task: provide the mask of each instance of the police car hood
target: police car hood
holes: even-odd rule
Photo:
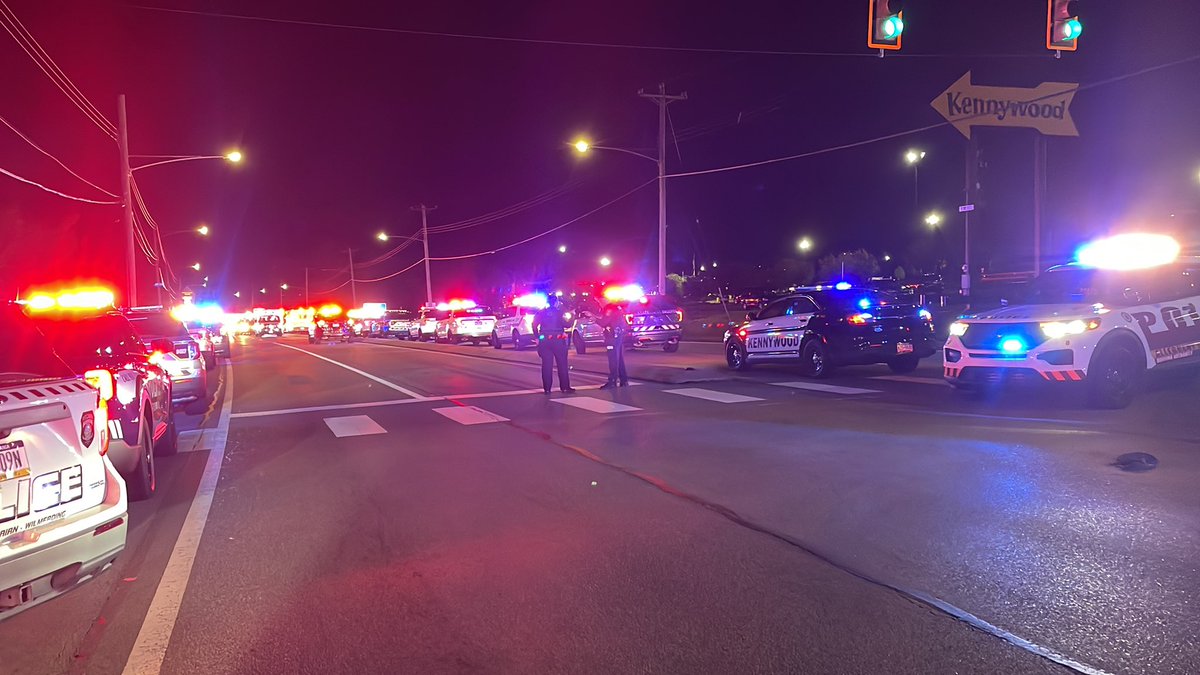
[[[1092,304],[1069,303],[1062,304],[1034,304],[1011,306],[962,315],[961,319],[968,320],[996,322],[1019,321],[1048,321],[1077,319],[1096,316],[1095,308]]]

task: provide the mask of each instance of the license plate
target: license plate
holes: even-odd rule
[[[473,322],[475,326],[483,326],[483,321],[481,320],[477,320]]]
[[[23,441],[17,441],[0,444],[0,481],[30,476],[30,467]]]
[[[896,345],[898,355],[899,354],[905,354],[912,353],[914,348],[912,343],[905,342],[901,342]]]

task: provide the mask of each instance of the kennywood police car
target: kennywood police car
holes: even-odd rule
[[[936,349],[931,315],[928,311],[897,296],[876,291],[852,288],[847,282],[832,286],[821,286],[805,289],[770,302],[741,326],[727,332],[724,340],[727,363],[734,370],[744,370],[754,362],[797,360],[807,376],[824,378],[838,365],[885,363],[896,373],[906,373],[915,370],[921,358],[932,355]]]
[[[1007,380],[1025,380],[1064,383],[1079,382],[1085,387],[1090,405],[1116,409],[1130,404],[1145,371],[1200,363],[1200,258],[1177,258],[1165,241],[1124,236],[1105,241],[1106,248],[1081,250],[1080,262],[1053,267],[1029,284],[1022,303],[966,315],[951,325],[944,351],[944,377],[960,390]],[[1143,265],[1147,254],[1160,264]],[[1158,246],[1166,246],[1166,253],[1156,252]]]
[[[491,343],[494,348],[501,349],[505,342],[510,342],[515,349],[519,350],[525,347],[534,345],[537,341],[532,328],[534,317],[539,310],[548,306],[548,296],[543,293],[531,293],[517,297],[498,315],[491,337]]]

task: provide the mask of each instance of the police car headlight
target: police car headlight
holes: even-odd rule
[[[1070,335],[1078,335],[1090,330],[1094,330],[1100,326],[1100,319],[1093,319],[1086,321],[1079,319],[1066,322],[1049,322],[1040,324],[1041,331],[1047,338],[1054,339],[1061,338]]]
[[[961,322],[953,322],[949,327],[949,334],[953,336],[960,336],[964,335],[968,328],[969,324]]]

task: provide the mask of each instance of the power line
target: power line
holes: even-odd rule
[[[42,184],[11,172],[0,167],[0,173],[1,173],[22,182],[39,188],[54,195],[68,199],[85,203],[101,205],[115,205],[120,204],[120,201],[101,201],[74,196],[48,187]]]
[[[116,128],[82,93],[23,25],[18,17],[7,5],[4,0],[0,0],[0,23],[10,35],[51,81],[95,124],[111,138],[116,139]]]
[[[424,263],[425,259],[423,258],[418,260],[409,266],[397,272],[375,279],[356,279],[356,282],[361,283],[372,283],[386,280],[400,275]]]
[[[114,193],[110,192],[81,176],[52,154],[41,147],[26,135],[0,115],[0,123],[2,123],[15,133],[23,140],[44,155],[55,161],[58,165],[69,173],[83,182],[105,194],[118,199],[120,197]]]
[[[490,250],[466,255],[441,257],[429,257],[430,261],[441,261],[458,260],[494,254],[523,244],[545,236],[569,226],[594,214],[626,198],[645,187],[658,181],[657,176],[639,185],[617,197],[571,220],[532,236],[510,244]]]
[[[541,205],[577,188],[584,181],[580,180],[573,180],[564,185],[495,211],[464,220],[429,228],[430,234],[437,234],[460,230],[496,221]]]

